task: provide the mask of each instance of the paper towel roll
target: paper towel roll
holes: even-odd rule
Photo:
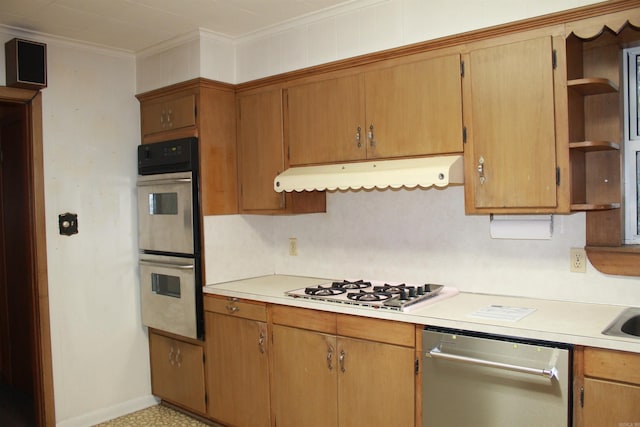
[[[490,215],[490,232],[491,238],[498,239],[513,239],[536,240],[551,239],[553,232],[553,219],[552,215]]]

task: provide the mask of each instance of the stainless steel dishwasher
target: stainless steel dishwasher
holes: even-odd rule
[[[423,334],[423,427],[470,426],[478,427],[525,426],[559,426],[566,427],[571,425],[571,346],[563,344],[520,340],[515,338],[473,333],[465,331],[426,327]]]

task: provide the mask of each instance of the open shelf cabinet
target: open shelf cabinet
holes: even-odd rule
[[[571,182],[571,211],[586,211],[586,251],[591,264],[602,273],[618,275],[640,276],[640,246],[624,244],[624,125],[622,51],[627,47],[640,43],[640,7],[619,13],[613,13],[597,19],[588,19],[567,24],[566,50],[569,139]]]
[[[620,216],[622,195],[620,142],[622,141],[621,122],[621,105],[619,89],[619,45],[608,32],[587,41],[570,34],[567,40],[567,79],[569,111],[569,141],[571,172],[571,211],[609,211],[606,216]]]

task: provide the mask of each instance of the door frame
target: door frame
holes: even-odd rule
[[[0,102],[24,104],[27,106],[27,141],[30,145],[27,150],[29,159],[29,192],[30,210],[27,214],[32,229],[31,240],[28,245],[31,249],[32,268],[34,273],[33,310],[35,333],[33,346],[35,363],[33,380],[34,384],[34,403],[36,414],[37,427],[56,426],[55,412],[50,327],[48,283],[46,243],[46,227],[44,185],[43,139],[42,120],[42,96],[40,91],[5,87],[0,85]]]

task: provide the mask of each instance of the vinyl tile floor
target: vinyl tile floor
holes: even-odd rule
[[[149,426],[160,427],[166,426],[177,427],[204,427],[217,426],[217,424],[207,424],[169,407],[160,404],[99,424],[93,427],[145,427]]]

